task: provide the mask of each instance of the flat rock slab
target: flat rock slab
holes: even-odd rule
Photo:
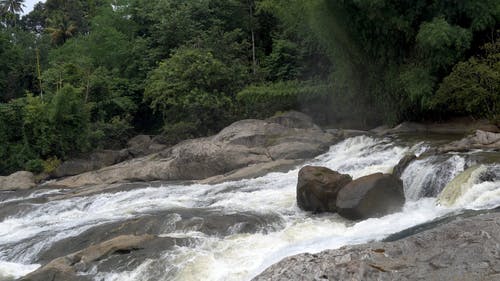
[[[466,218],[458,218],[451,222],[394,242],[377,242],[345,247],[335,250],[329,250],[314,254],[301,254],[289,257],[270,267],[261,274],[253,279],[254,281],[317,280],[348,280],[352,281],[393,280],[500,280],[500,213],[490,213]]]

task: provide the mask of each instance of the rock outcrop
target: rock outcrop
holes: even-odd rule
[[[297,189],[296,193],[298,206],[303,210],[317,212],[336,212],[336,202],[338,191],[352,180],[351,176],[339,173],[325,167],[306,166],[299,170]]]
[[[64,162],[52,172],[50,176],[54,178],[59,178],[77,175],[83,173],[100,169],[109,166],[137,157],[141,157],[164,150],[167,146],[154,141],[150,136],[144,135],[137,135],[129,140],[127,143],[127,148],[119,150],[99,150],[94,152],[87,156],[68,160]]]
[[[444,153],[452,151],[466,151],[474,149],[487,149],[500,150],[500,133],[496,133],[479,130],[476,130],[475,134],[466,137],[458,141],[453,142],[449,144],[445,145],[438,149],[439,153]]]
[[[36,186],[35,179],[33,173],[25,171],[20,171],[12,174],[8,176],[0,176],[0,191],[9,190],[19,190],[28,189]]]
[[[496,125],[491,123],[487,120],[474,120],[466,118],[459,118],[441,123],[426,123],[404,122],[392,128],[385,126],[380,126],[369,131],[378,135],[399,134],[427,133],[436,134],[467,134],[476,130],[481,130],[496,133],[500,133],[500,128]]]
[[[271,162],[282,159],[295,160],[310,158],[325,152],[337,138],[333,135],[325,132],[315,125],[308,116],[297,112],[291,112],[265,120],[244,120],[236,122],[224,129],[215,136],[185,141],[158,153],[127,161],[95,171],[85,173],[60,180],[53,184],[69,187],[79,187],[77,186],[133,181],[176,180],[198,180],[228,173],[252,165]]]
[[[124,150],[120,151],[110,150],[102,150],[91,153],[88,157],[84,158],[76,159],[72,159],[65,161],[54,170],[51,174],[52,177],[60,178],[61,177],[71,176],[98,169],[115,164],[130,158],[128,152]]]
[[[316,254],[301,254],[289,257],[270,267],[254,279],[254,281],[324,280],[351,280],[355,281],[396,280],[462,280],[466,281],[485,280],[500,280],[500,263],[498,245],[500,245],[500,217],[498,213],[490,213],[463,219],[459,218],[454,221],[394,242],[380,242],[344,247],[337,250],[329,250]]]
[[[336,203],[337,211],[343,217],[354,220],[383,216],[400,210],[405,202],[403,183],[399,178],[389,174],[376,173],[371,175],[365,176],[357,179],[349,183],[338,192]]]

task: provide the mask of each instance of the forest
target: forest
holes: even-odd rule
[[[65,159],[97,149],[119,148],[134,134],[163,134],[166,143],[173,144],[185,139],[210,135],[237,120],[248,118],[264,118],[286,110],[297,109],[309,114],[320,124],[333,127],[366,128],[405,121],[438,121],[461,116],[487,119],[500,124],[500,1],[496,0],[143,0],[49,0],[36,4],[33,10],[23,16],[24,0],[0,0],[0,175],[22,169],[34,172],[50,171]]]

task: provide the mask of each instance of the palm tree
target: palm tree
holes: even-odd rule
[[[52,43],[56,45],[60,45],[65,43],[67,39],[73,36],[77,30],[76,25],[71,21],[70,21],[69,17],[60,14],[56,14],[52,19],[47,20],[49,25],[46,29],[47,32],[50,33]]]
[[[24,12],[23,7],[25,7],[24,0],[0,0],[0,4],[3,10],[12,14],[16,14]]]

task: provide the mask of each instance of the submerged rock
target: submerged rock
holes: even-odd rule
[[[84,275],[77,275],[78,271],[88,270],[91,263],[97,261],[101,260],[111,255],[116,254],[128,253],[141,248],[143,244],[156,238],[155,236],[149,235],[136,236],[132,235],[126,235],[124,236],[119,236],[99,244],[93,245],[80,251],[61,257],[57,258],[35,271],[20,279],[22,281],[42,281],[51,280],[55,281],[72,280],[92,280]]]
[[[458,199],[464,194],[475,184],[479,181],[482,174],[487,171],[487,167],[483,165],[477,165],[469,168],[459,174],[452,180],[446,185],[437,198],[438,203],[448,207],[454,205]]]
[[[310,166],[306,166],[299,170],[296,194],[298,207],[306,211],[321,212],[336,212],[336,202],[338,191],[352,180],[351,176],[339,173],[325,167]]]
[[[254,281],[324,280],[354,280],[358,281],[393,280],[500,280],[500,260],[498,256],[498,246],[500,242],[500,217],[498,213],[492,213],[457,220],[394,242],[379,242],[345,247],[335,250],[329,250],[316,254],[301,254],[289,257],[270,267],[254,279]]]
[[[403,183],[399,178],[389,174],[376,173],[356,179],[345,186],[338,192],[336,203],[337,211],[343,217],[354,220],[383,216],[400,210],[405,202]]]
[[[0,176],[0,191],[5,190],[19,190],[28,189],[33,187],[36,186],[35,181],[35,176],[30,172],[24,171],[20,171],[7,176]]]

